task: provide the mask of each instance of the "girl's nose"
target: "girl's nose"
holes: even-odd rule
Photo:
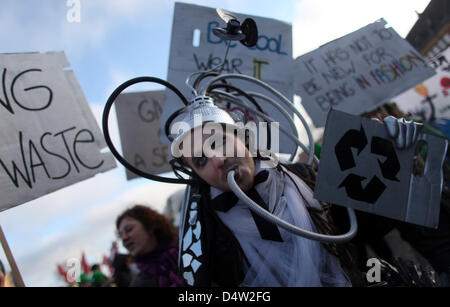
[[[123,241],[124,241],[129,238],[128,234],[125,232],[123,232],[119,234],[119,238]]]

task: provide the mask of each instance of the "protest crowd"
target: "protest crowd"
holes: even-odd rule
[[[152,199],[124,204],[111,224],[116,239],[100,259],[95,259],[81,247],[74,261],[61,258],[52,270],[66,287],[450,287],[450,155],[448,149],[450,132],[450,7],[445,1],[431,0],[406,38],[402,38],[381,19],[294,59],[292,55],[292,26],[274,19],[236,14],[223,10],[176,2],[167,81],[152,77],[135,78],[123,83],[112,92],[103,110],[102,129],[98,127],[72,71],[65,70],[68,60],[63,52],[0,54],[0,63],[12,71],[10,88],[5,87],[9,70],[3,69],[2,121],[11,123],[13,132],[1,137],[6,149],[0,152],[0,185],[8,184],[0,212],[112,169],[119,163],[125,166],[127,181],[141,176],[149,180],[179,184],[181,188],[158,203]],[[2,232],[2,246],[10,264],[10,272],[0,260],[0,287],[24,285]],[[212,49],[188,45],[180,38],[209,18],[205,39]],[[115,149],[109,131],[109,112],[114,103],[123,153]],[[140,82],[152,82],[166,87],[166,91],[126,92],[126,88]],[[434,37],[422,42],[428,30],[426,21],[433,18],[446,21]],[[42,105],[31,104],[22,92],[36,91]],[[297,106],[286,97],[300,96],[302,114],[310,116],[307,124]],[[48,84],[33,77],[42,73],[49,78]],[[181,89],[187,85],[194,97],[190,99]],[[214,57],[213,52],[225,52],[225,58]],[[31,129],[25,122],[38,123],[39,128]],[[156,188],[151,192],[159,197],[164,193]],[[265,60],[256,60],[255,53],[259,56],[269,54]],[[307,134],[299,135],[301,124]],[[270,94],[255,92],[258,87]],[[57,118],[50,114],[66,114]]]

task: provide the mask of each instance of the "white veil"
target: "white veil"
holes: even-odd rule
[[[337,258],[327,252],[321,243],[298,236],[278,227],[284,242],[279,242],[268,240],[262,240],[247,206],[239,200],[233,208],[226,212],[217,212],[218,216],[233,233],[239,242],[250,264],[249,268],[245,266],[245,278],[240,286],[352,286],[341,267]],[[269,209],[272,213],[286,221],[307,230],[316,231],[302,197],[298,193],[297,189],[292,181],[281,172],[275,169],[267,169],[269,173],[268,179],[255,187],[258,192],[265,201],[269,200]],[[320,207],[319,202],[313,198],[313,194],[310,188],[294,174],[285,169],[293,179],[310,206]],[[211,187],[211,196],[214,197],[222,192]],[[259,162],[257,160],[255,173],[261,170]]]

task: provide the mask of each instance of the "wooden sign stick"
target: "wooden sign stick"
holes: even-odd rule
[[[4,251],[10,265],[16,286],[21,287],[25,287],[22,277],[19,271],[13,256],[6,240],[6,238],[0,225],[0,240]]]

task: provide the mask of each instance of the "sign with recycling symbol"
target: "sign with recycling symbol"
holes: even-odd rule
[[[314,195],[316,199],[335,204],[349,207],[362,211],[435,228],[439,214],[440,188],[442,163],[446,152],[446,141],[427,135],[423,136],[428,147],[426,172],[422,178],[418,178],[412,175],[415,146],[405,150],[398,150],[395,146],[395,141],[389,137],[383,124],[376,121],[348,114],[340,111],[333,110],[329,112],[324,135],[318,174]]]
[[[349,173],[340,184],[339,188],[345,188],[348,196],[352,199],[374,204],[386,189],[386,185],[376,175],[372,176],[369,182],[364,189],[361,182],[367,178],[354,173]],[[356,167],[355,158],[353,157],[352,148],[358,149],[357,156],[365,149],[368,144],[367,138],[362,125],[360,130],[351,129],[347,131],[335,146],[335,152],[341,171],[344,171]],[[386,158],[384,162],[378,159],[379,167],[384,178],[390,180],[398,182],[400,180],[396,177],[400,169],[400,164],[395,151],[392,141],[380,137],[374,136],[371,141],[370,148],[371,153],[382,156]]]

